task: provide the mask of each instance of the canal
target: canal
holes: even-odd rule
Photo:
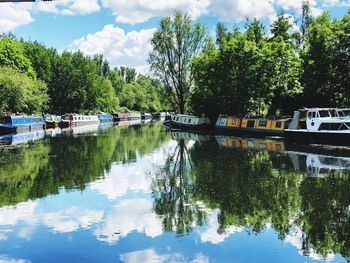
[[[322,261],[345,262],[350,259],[350,156],[349,152],[307,147],[291,147],[280,141],[199,135],[181,132],[166,132],[160,122],[134,126],[116,126],[88,127],[63,132],[58,131],[4,138],[0,147],[0,262],[303,262]]]

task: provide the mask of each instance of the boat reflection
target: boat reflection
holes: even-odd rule
[[[17,145],[35,141],[40,139],[44,138],[45,134],[45,131],[43,130],[37,130],[39,131],[25,132],[21,133],[4,135],[5,136],[0,136],[0,145],[11,146],[17,146]]]
[[[287,145],[285,145],[284,141],[280,141],[267,139],[243,138],[222,136],[215,136],[216,140],[221,148],[222,147],[248,150],[266,151],[274,153],[281,153],[289,157],[295,171],[306,172],[307,176],[314,177],[325,177],[338,172],[350,172],[350,157],[338,156],[332,155],[331,151],[326,152],[329,154],[322,154],[315,153],[315,149],[309,149],[310,153],[305,148],[301,151],[290,150]]]
[[[176,131],[172,130],[174,131],[171,131],[171,136],[172,134],[173,139],[178,140],[185,140],[202,141],[209,141],[209,140],[211,136],[209,135],[193,133],[181,131],[180,130]]]

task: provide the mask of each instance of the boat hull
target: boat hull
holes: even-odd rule
[[[346,146],[350,146],[350,133],[346,133],[326,132],[315,132],[307,131],[289,130],[285,130],[284,134],[287,141],[291,143],[305,143],[322,144],[331,145]]]
[[[265,129],[247,128],[237,128],[233,127],[221,126],[216,125],[215,129],[220,132],[230,135],[247,135],[266,136],[284,136],[284,131],[276,130]]]
[[[210,125],[206,124],[192,125],[184,124],[171,121],[167,124],[172,128],[177,128],[183,130],[208,130],[210,127]]]

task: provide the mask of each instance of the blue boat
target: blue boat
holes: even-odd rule
[[[111,114],[101,113],[103,114],[98,114],[98,118],[100,122],[113,122],[113,116]]]
[[[17,134],[9,134],[0,136],[0,145],[13,146],[26,143],[33,142],[40,139],[44,138],[45,134],[45,131],[43,130],[37,130],[39,131],[25,132]]]
[[[0,134],[7,134],[23,132],[43,129],[45,126],[45,119],[44,117],[36,116],[4,116],[0,117]]]

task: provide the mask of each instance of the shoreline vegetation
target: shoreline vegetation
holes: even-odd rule
[[[308,0],[302,3],[302,14],[297,18],[282,12],[268,28],[258,19],[247,19],[243,31],[236,27],[229,31],[224,24],[219,22],[216,27],[216,40],[210,37],[207,28],[202,24],[193,22],[188,15],[177,10],[172,17],[163,17],[150,42],[152,47],[148,60],[153,77],[137,74],[136,69],[125,67],[111,68],[108,62],[102,55],[86,56],[79,51],[74,52],[66,51],[60,52],[37,42],[19,40],[12,35],[0,35],[0,112],[35,114],[49,113],[54,114],[102,112],[124,112],[133,111],[154,112],[175,109],[180,113],[208,116],[213,123],[220,114],[281,115],[291,115],[294,110],[305,107],[350,107],[350,101],[350,37],[350,11],[340,18],[333,18],[326,12],[316,17],[312,17]]]

